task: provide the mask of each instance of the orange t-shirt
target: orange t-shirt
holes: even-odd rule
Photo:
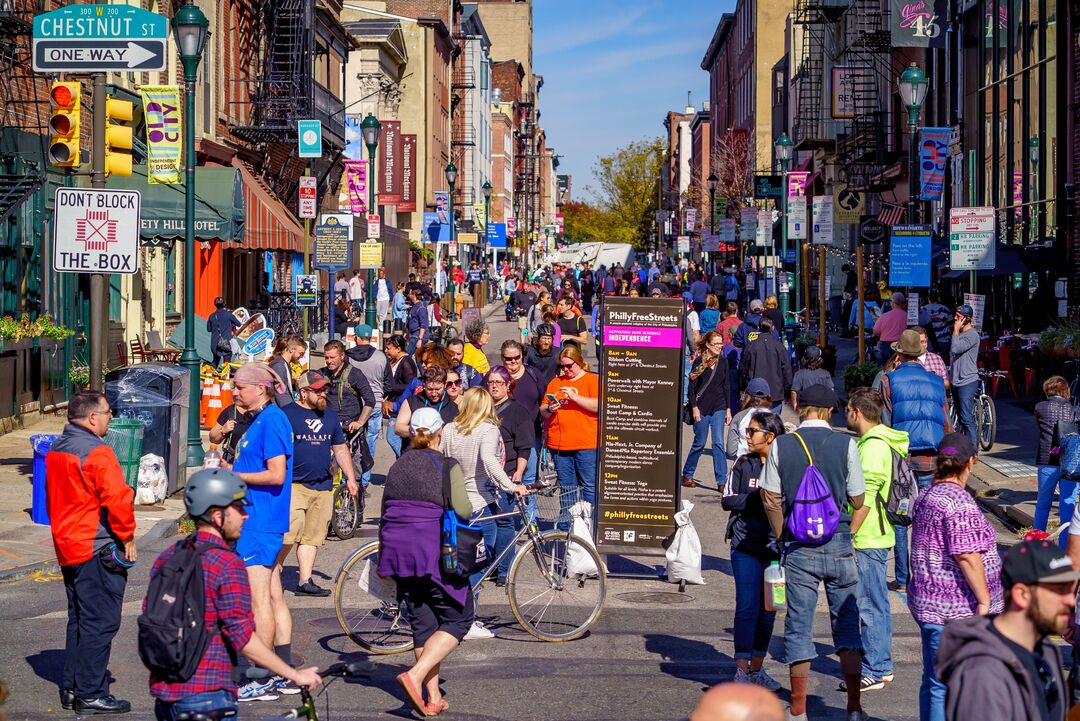
[[[575,387],[580,397],[591,398],[599,398],[599,378],[597,374],[586,372],[583,376],[573,381],[557,377],[549,383],[545,393],[554,395],[563,405],[548,419],[546,427],[547,446],[553,450],[568,451],[597,448],[598,428],[598,413],[585,411],[579,406],[565,402],[568,394],[561,389],[567,387]],[[547,403],[546,397],[541,403]]]

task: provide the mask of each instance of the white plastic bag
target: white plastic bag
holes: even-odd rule
[[[706,583],[702,575],[702,549],[700,539],[690,519],[690,513],[695,505],[685,498],[682,502],[682,510],[674,515],[677,527],[671,543],[666,550],[668,582],[676,583],[682,581],[692,584],[704,585]]]
[[[397,604],[397,598],[396,583],[392,577],[381,577],[377,571],[377,564],[369,556],[363,563],[358,582],[359,589],[366,592],[387,603]]]
[[[153,505],[163,502],[167,494],[168,482],[164,460],[161,456],[153,454],[146,454],[140,460],[137,485],[134,502],[137,505]]]
[[[572,520],[571,534],[585,541],[584,545],[572,542],[568,544],[566,555],[566,571],[568,576],[598,576],[598,569],[592,556],[581,546],[586,545],[591,548],[595,548],[593,543],[592,518],[592,505],[587,501],[582,500],[571,506],[568,510]]]

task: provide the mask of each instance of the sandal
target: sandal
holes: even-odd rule
[[[428,711],[427,705],[423,701],[421,693],[416,688],[407,672],[399,674],[396,678],[396,682],[404,691],[411,705],[416,712],[426,717],[432,715]]]
[[[426,716],[436,716],[448,710],[449,708],[449,704],[444,697],[438,704],[432,703],[426,704],[425,709]]]

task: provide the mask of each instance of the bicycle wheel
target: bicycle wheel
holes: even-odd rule
[[[342,629],[352,640],[369,652],[379,654],[391,654],[409,651],[413,646],[411,627],[400,612],[396,597],[396,589],[392,580],[379,578],[376,573],[379,555],[378,541],[363,546],[346,559],[335,580],[334,595],[335,614]]]
[[[539,546],[531,540],[519,551],[509,572],[507,588],[512,614],[527,632],[543,641],[558,642],[572,640],[581,637],[599,617],[603,607],[606,591],[606,573],[600,557],[592,545],[564,531],[550,531],[539,536]],[[575,572],[575,569],[588,569],[594,572]]]
[[[342,481],[335,490],[333,500],[333,512],[331,520],[331,530],[338,539],[345,540],[352,538],[363,520],[363,489],[355,496],[350,495],[346,484]]]
[[[979,420],[977,425],[979,446],[982,451],[990,451],[994,444],[996,439],[996,409],[993,399],[988,395],[983,394],[978,397],[979,415]]]
[[[955,403],[949,398],[947,406],[947,417],[951,427],[955,430],[959,429],[958,412]]]

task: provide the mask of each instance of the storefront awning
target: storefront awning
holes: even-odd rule
[[[245,248],[272,250],[290,250],[296,252],[304,252],[304,231],[303,227],[263,181],[246,165],[238,159],[234,158],[233,163],[242,179],[245,216],[247,220],[244,232]]]
[[[197,167],[195,183],[195,239],[202,240],[243,241],[245,217],[243,188],[239,173],[235,168],[221,167]],[[110,176],[107,180],[107,189],[136,190],[141,193],[141,238],[144,245],[157,245],[172,239],[185,237],[186,230],[185,217],[186,192],[185,185],[148,184],[146,166],[135,166],[131,176]],[[90,187],[89,178],[76,175],[77,186]]]

